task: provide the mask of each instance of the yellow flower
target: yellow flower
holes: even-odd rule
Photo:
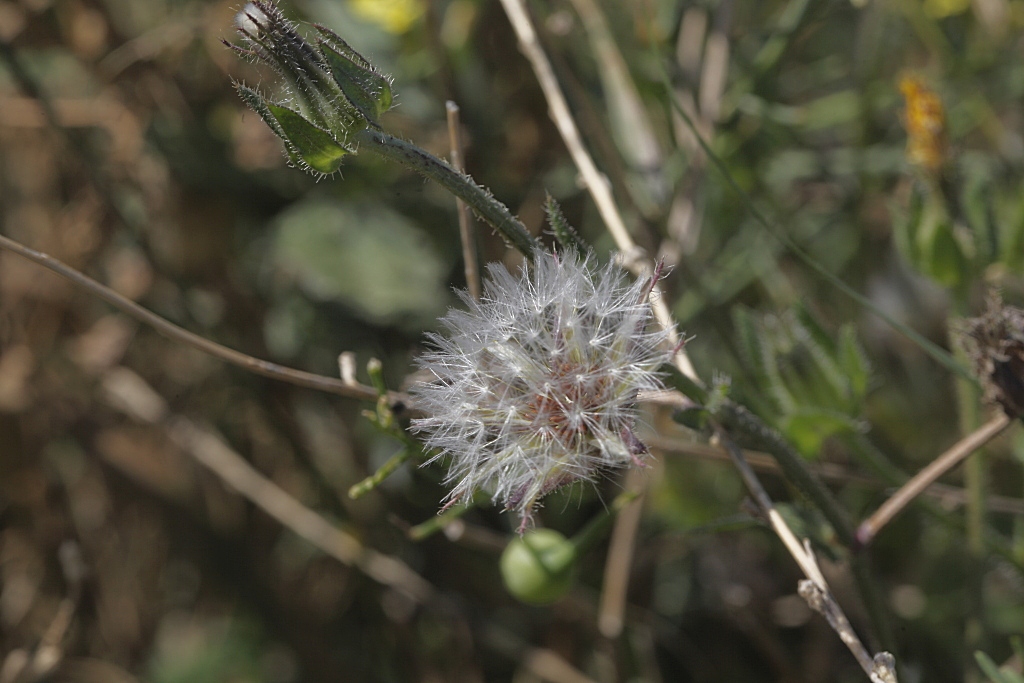
[[[906,103],[904,123],[908,136],[906,155],[909,162],[922,168],[930,173],[939,173],[946,161],[947,144],[944,107],[938,95],[926,85],[922,79],[914,75],[906,75],[901,78],[899,86]]]
[[[425,9],[422,0],[349,0],[349,5],[355,14],[361,18],[377,24],[389,32],[395,34],[405,33],[422,15]]]

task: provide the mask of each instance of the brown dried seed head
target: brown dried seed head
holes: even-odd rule
[[[1000,404],[1007,414],[1013,417],[1024,417],[1024,310],[1003,304],[998,295],[989,298],[987,310],[982,316],[968,320],[965,332],[969,339],[968,352],[984,385],[986,399]]]

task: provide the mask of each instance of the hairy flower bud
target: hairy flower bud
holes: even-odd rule
[[[626,284],[623,271],[613,264],[596,270],[590,260],[571,251],[561,254],[538,254],[530,271],[512,275],[502,265],[491,264],[483,298],[477,302],[462,292],[468,311],[452,310],[442,320],[451,335],[428,335],[435,348],[418,361],[434,378],[412,388],[413,399],[427,417],[413,420],[413,429],[426,433],[426,445],[441,451],[433,460],[449,455],[450,504],[480,489],[521,515],[520,532],[526,528],[541,497],[564,485],[579,480],[593,481],[602,469],[640,463],[646,448],[634,434],[637,392],[662,388],[656,369],[669,358],[665,331],[648,331],[650,280]]]
[[[236,84],[240,96],[286,144],[290,158],[298,166],[318,173],[331,174],[340,167],[343,157],[356,151],[349,139],[356,133],[376,124],[379,117],[392,106],[393,96],[390,78],[382,74],[341,38],[325,27],[314,26],[318,34],[315,47],[310,45],[272,2],[256,0],[245,5],[236,17],[235,23],[245,45],[226,44],[240,54],[271,65],[286,81],[287,99],[276,103],[243,84]]]

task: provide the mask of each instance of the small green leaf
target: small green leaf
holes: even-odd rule
[[[867,395],[868,385],[870,377],[870,368],[866,355],[857,340],[855,328],[852,324],[842,325],[839,331],[837,349],[837,359],[849,385],[852,399],[857,405],[861,404]]]
[[[283,133],[279,133],[287,142],[292,160],[298,164],[324,174],[334,173],[341,165],[344,156],[354,152],[341,144],[328,132],[314,125],[293,110],[283,106],[266,103],[266,107],[277,122],[279,128]]]
[[[544,207],[548,222],[554,235],[560,246],[564,249],[575,249],[581,254],[587,253],[589,248],[576,231],[568,222],[564,216],[558,203],[551,195],[547,194]]]
[[[936,211],[928,211],[924,215],[918,236],[918,241],[920,260],[916,267],[945,287],[954,288],[962,284],[969,275],[969,263],[962,247],[953,232],[952,226],[944,214]]]
[[[781,430],[801,454],[810,459],[815,459],[819,455],[823,442],[829,437],[837,434],[855,432],[858,426],[855,420],[844,414],[830,410],[802,407],[787,415],[781,421]]]
[[[237,91],[245,104],[258,114],[274,133],[283,139],[287,140],[287,137],[277,120],[270,111],[268,107],[268,101],[256,91],[240,83],[235,82],[235,86]]]

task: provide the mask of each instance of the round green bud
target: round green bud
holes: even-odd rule
[[[507,590],[520,601],[532,604],[545,604],[553,602],[566,593],[573,581],[576,556],[575,546],[558,532],[550,529],[536,529],[512,540],[503,552],[500,563],[500,569]]]

